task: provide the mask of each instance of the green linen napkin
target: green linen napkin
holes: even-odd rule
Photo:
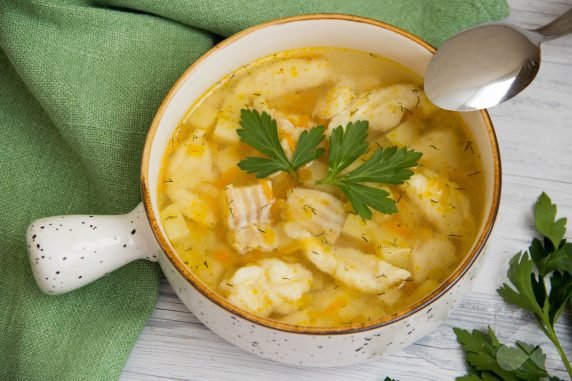
[[[77,0],[0,0],[0,243],[0,380],[113,380],[118,378],[133,345],[155,305],[159,287],[160,271],[156,265],[140,261],[132,264],[87,287],[63,296],[53,297],[43,295],[34,283],[27,257],[24,235],[27,225],[35,218],[61,214],[122,213],[134,207],[140,199],[138,179],[141,153],[146,133],[156,109],[172,84],[191,63],[221,39],[252,25],[275,18],[303,13],[334,12],[363,15],[401,26],[437,45],[457,31],[468,26],[505,17],[509,10],[504,0],[420,0],[412,1],[356,0],[295,0],[282,2],[257,0],[121,0],[99,1]]]

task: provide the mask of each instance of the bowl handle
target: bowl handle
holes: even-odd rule
[[[132,212],[122,215],[109,216],[79,215],[59,216],[40,219],[33,222],[27,229],[27,244],[34,276],[39,287],[43,292],[53,295],[62,294],[84,286],[137,259],[144,259],[156,262],[161,251],[147,219],[143,204],[139,204]]]

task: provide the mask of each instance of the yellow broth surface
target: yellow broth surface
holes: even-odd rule
[[[478,148],[458,115],[435,107],[424,95],[421,78],[397,63],[370,53],[346,49],[321,47],[290,50],[258,60],[223,78],[194,104],[180,123],[164,156],[158,195],[162,224],[173,247],[190,270],[207,286],[239,307],[259,315],[294,325],[336,327],[371,322],[404,309],[433,291],[447,278],[467,253],[475,238],[482,216],[484,182]],[[402,185],[383,186],[397,202],[398,212],[390,215],[374,211],[371,220],[364,220],[352,212],[351,204],[337,187],[315,184],[328,174],[328,138],[321,145],[327,150],[324,155],[298,170],[299,180],[282,171],[260,180],[236,166],[241,159],[262,154],[240,141],[237,132],[242,108],[266,112],[276,120],[281,144],[287,155],[291,155],[301,132],[317,125],[324,125],[328,137],[333,128],[358,120],[369,120],[369,152],[347,169],[355,168],[378,147],[405,147],[424,153],[412,178]]]

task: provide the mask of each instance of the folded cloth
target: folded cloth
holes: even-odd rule
[[[160,278],[158,266],[142,261],[136,262],[80,290],[57,297],[43,295],[35,285],[28,262],[24,237],[27,225],[35,218],[61,214],[118,213],[127,211],[139,202],[139,167],[144,138],[157,107],[178,76],[197,58],[221,39],[252,25],[279,17],[304,13],[331,12],[355,14],[374,18],[403,27],[437,45],[449,36],[468,26],[505,17],[509,10],[504,0],[417,0],[407,1],[373,0],[294,0],[281,2],[266,0],[0,0],[0,196],[0,243],[0,380],[113,380],[118,378],[132,347],[156,303]]]

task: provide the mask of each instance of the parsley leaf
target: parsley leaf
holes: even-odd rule
[[[324,151],[324,148],[316,148],[324,139],[324,126],[316,126],[309,130],[303,131],[298,140],[297,145],[292,158],[292,166],[296,169],[303,165],[316,159],[323,155]]]
[[[563,238],[566,231],[566,218],[556,219],[557,206],[553,204],[548,196],[543,192],[538,199],[535,206],[535,221],[537,230],[544,236],[550,239],[555,248],[558,248],[560,242]]]
[[[241,128],[236,131],[242,141],[269,157],[269,159],[265,159],[249,157],[239,162],[238,166],[249,173],[256,173],[256,176],[260,178],[265,177],[280,170],[287,171],[293,173],[293,169],[280,143],[278,133],[276,120],[272,119],[265,111],[261,114],[255,110],[241,109],[240,124]]]
[[[477,330],[471,332],[457,328],[453,329],[458,341],[462,346],[466,356],[466,360],[473,369],[477,371],[489,371],[501,377],[502,380],[513,381],[518,381],[518,379],[507,371],[501,368],[497,363],[496,358],[496,354],[500,345],[490,326],[487,334]]]
[[[289,171],[289,167],[284,166],[281,162],[272,159],[259,157],[247,157],[247,158],[239,162],[238,165],[240,169],[247,171],[247,173],[255,173],[257,178],[264,178],[276,172],[281,171]]]
[[[240,140],[267,156],[267,158],[255,157],[248,157],[238,163],[239,168],[249,173],[255,173],[257,178],[263,178],[279,171],[287,171],[296,177],[296,170],[301,166],[323,155],[325,149],[316,147],[324,140],[324,126],[317,126],[301,134],[291,161],[287,157],[280,143],[276,120],[264,111],[261,115],[257,110],[241,109],[240,127],[237,131]]]
[[[368,121],[356,121],[355,123],[349,122],[345,129],[341,126],[336,127],[332,132],[330,139],[329,170],[328,175],[330,177],[336,176],[341,170],[346,168],[361,156],[367,152],[368,148],[367,138],[368,134]]]
[[[353,182],[372,182],[390,184],[401,184],[412,176],[413,172],[409,168],[417,166],[417,162],[421,158],[422,153],[404,148],[398,148],[394,146],[389,148],[378,148],[370,159],[359,167],[344,176],[345,180]]]
[[[535,219],[537,230],[543,235],[543,239],[534,239],[527,252],[517,254],[510,260],[507,275],[511,285],[504,283],[497,291],[506,302],[517,306],[533,313],[541,329],[554,345],[559,353],[570,377],[572,377],[572,367],[558,339],[554,326],[568,301],[572,300],[572,244],[566,242],[563,238],[566,232],[566,218],[556,219],[556,207],[545,193],[542,193],[535,205]]]
[[[457,328],[453,329],[465,352],[466,359],[471,369],[471,374],[457,378],[457,381],[485,381],[490,380],[513,381],[538,381],[549,376],[545,368],[546,357],[539,346],[535,346],[518,341],[515,346],[508,346],[499,342],[490,326],[486,334],[476,329],[471,332]],[[555,376],[550,380],[559,380]]]
[[[533,272],[534,263],[530,258],[527,252],[519,253],[512,258],[509,263],[509,269],[506,275],[514,287],[514,289],[505,283],[498,290],[499,293],[507,303],[515,305],[538,315],[542,315],[542,310],[537,301],[533,286],[533,280],[537,280]]]
[[[572,299],[572,277],[558,272],[554,272],[550,279],[551,291],[548,297],[548,301],[550,306],[548,312],[550,324],[554,325],[562,313],[567,301]]]
[[[389,193],[382,189],[370,187],[354,183],[341,182],[338,185],[350,201],[355,212],[362,217],[366,219],[371,219],[372,213],[368,206],[387,214],[391,214],[397,212],[396,202],[389,197]]]
[[[336,127],[332,132],[330,139],[329,169],[327,177],[317,183],[338,186],[343,192],[351,203],[354,211],[364,219],[371,219],[372,213],[371,208],[389,214],[397,212],[396,202],[390,198],[387,191],[379,188],[362,184],[363,183],[394,184],[401,184],[411,177],[413,173],[410,168],[417,166],[421,153],[403,148],[392,147],[388,148],[378,148],[371,157],[358,167],[346,173],[340,173],[368,151],[367,137],[368,121],[358,121],[348,123],[345,129],[341,126]]]

